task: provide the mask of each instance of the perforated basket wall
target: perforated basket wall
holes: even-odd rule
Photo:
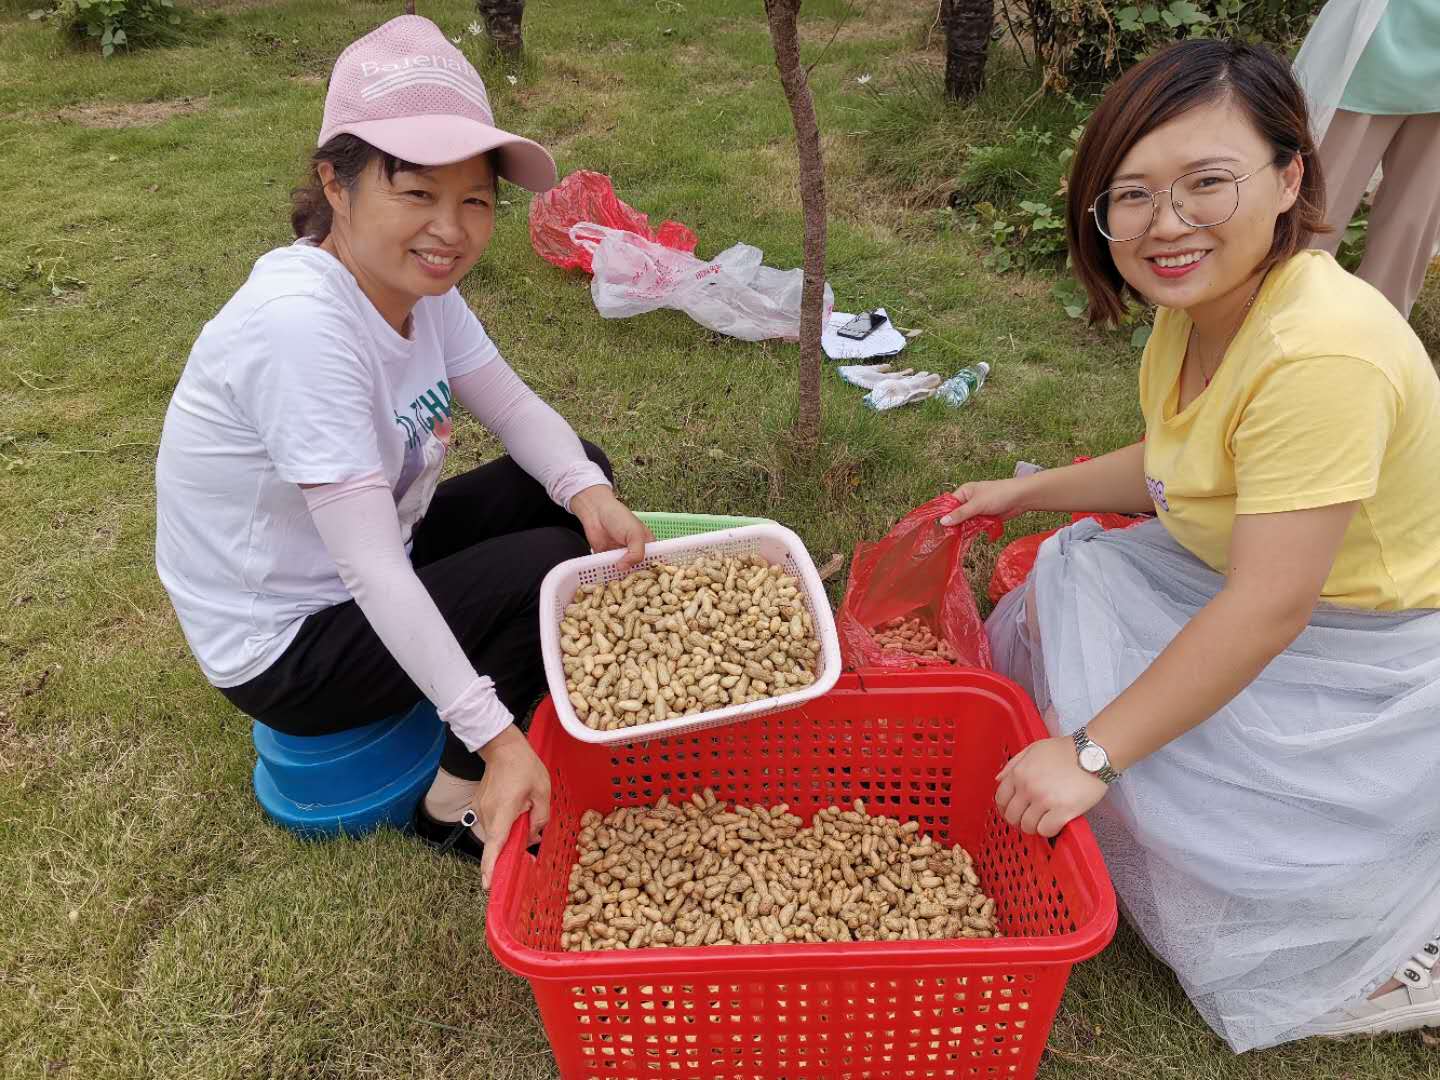
[[[649,528],[657,540],[662,540],[757,524],[773,523],[770,519],[732,516],[691,514],[664,512],[636,512],[636,516]]]
[[[609,745],[634,742],[691,732],[796,706],[826,693],[840,676],[842,661],[834,618],[819,575],[801,539],[792,531],[771,521],[758,524],[679,536],[647,545],[643,567],[662,562],[681,565],[709,555],[757,555],[798,578],[802,600],[809,611],[820,646],[819,669],[812,685],[756,702],[729,706],[616,731],[598,731],[585,726],[568,700],[559,628],[564,611],[582,585],[608,582],[626,576],[616,568],[622,552],[609,552],[567,561],[553,568],[542,583],[539,607],[541,614],[541,649],[549,691],[562,726],[572,737],[585,742]]]
[[[552,814],[537,860],[512,843],[501,857],[489,908],[489,943],[502,964],[529,980],[562,1075],[566,1080],[659,1077],[687,1080],[904,1080],[1033,1076],[1072,964],[1097,953],[1115,932],[1116,906],[1098,849],[1084,821],[1073,823],[1053,842],[1025,836],[999,818],[993,802],[994,776],[1010,753],[1044,733],[1033,707],[1013,685],[988,672],[867,676],[865,691],[853,675],[825,697],[787,711],[641,746],[609,747],[583,744],[565,737],[547,703],[536,715],[530,736],[555,781]],[[862,798],[875,812],[918,821],[942,843],[960,842],[974,855],[984,890],[995,899],[1003,938],[978,941],[769,945],[574,953],[559,951],[560,926],[582,813],[689,796],[709,785],[723,800],[763,805],[785,802],[807,821],[817,809]]]

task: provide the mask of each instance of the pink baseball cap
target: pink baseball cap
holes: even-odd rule
[[[552,156],[537,143],[497,128],[484,84],[476,70],[435,24],[422,16],[402,14],[349,45],[337,59],[329,83],[318,146],[343,133],[353,134],[386,153],[417,165],[436,166],[457,162],[493,150],[497,151],[499,176],[537,193],[555,186],[558,174]]]

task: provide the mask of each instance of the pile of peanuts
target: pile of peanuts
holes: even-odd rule
[[[954,663],[958,662],[958,657],[948,642],[938,636],[919,618],[898,618],[877,626],[872,634],[875,640],[885,652],[899,652],[927,659],[934,659]]]
[[[797,578],[756,556],[706,556],[683,566],[659,563],[612,582],[582,586],[566,609],[559,630],[567,692],[579,718],[593,730],[616,730],[776,696],[815,682],[821,649]]]
[[[673,806],[664,796],[654,807],[624,807],[603,817],[592,810],[581,818],[577,862],[571,873],[560,945],[570,951],[774,943],[921,940],[998,937],[994,900],[983,895],[971,857],[958,845],[947,849],[919,831],[919,823],[867,815],[863,802],[819,811],[808,828],[783,804],[770,808],[728,808],[709,789]]]

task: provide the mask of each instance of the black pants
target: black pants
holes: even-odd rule
[[[476,670],[494,680],[498,697],[522,723],[545,685],[539,642],[538,598],[542,579],[558,563],[590,552],[579,521],[549,499],[542,486],[506,456],[441,483],[414,535],[411,563]],[[413,707],[423,696],[382,643],[353,599],[305,617],[295,640],[274,664],[250,681],[221,691],[239,709],[282,733],[299,736],[331,734],[377,721]],[[441,764],[450,773],[471,780],[483,776],[484,762],[447,729]],[[612,470],[603,452],[587,442],[585,452],[610,476]]]

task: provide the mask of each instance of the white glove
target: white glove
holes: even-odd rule
[[[871,391],[882,381],[911,375],[914,369],[893,370],[891,364],[876,364],[874,365],[850,365],[838,366],[836,370],[842,379],[855,386]]]
[[[863,400],[865,405],[878,411],[888,410],[932,397],[943,380],[940,375],[927,372],[919,372],[901,377],[892,377],[879,382]]]

